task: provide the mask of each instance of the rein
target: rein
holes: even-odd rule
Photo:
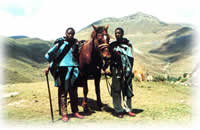
[[[106,80],[106,84],[109,95],[112,97],[111,94],[111,92],[109,88],[111,88],[111,85],[109,81],[108,80],[106,73],[104,73],[105,78]]]
[[[101,53],[100,53],[101,49],[103,49],[107,47],[110,45],[106,44],[106,43],[98,44],[98,46],[97,47],[95,47],[95,42],[94,42],[94,39],[92,41],[93,42],[93,46],[95,50],[100,53],[100,56],[102,58],[102,60],[104,60],[102,55],[101,55]],[[111,88],[111,85],[110,82],[108,81],[108,77],[107,76],[106,73],[104,73],[105,79],[106,79],[106,86],[107,86],[107,89],[110,96],[111,96],[111,91],[110,88]],[[105,71],[104,72],[105,72]]]

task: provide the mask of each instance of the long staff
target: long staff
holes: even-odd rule
[[[54,122],[53,108],[52,105],[51,94],[50,90],[48,76],[48,72],[46,75],[47,84],[49,96],[50,106],[51,114],[52,122]]]

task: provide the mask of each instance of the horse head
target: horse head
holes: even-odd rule
[[[109,25],[108,24],[104,26],[100,26],[96,27],[95,25],[92,25],[93,29],[93,31],[91,35],[91,39],[93,39],[94,46],[96,49],[98,53],[99,53],[103,60],[104,65],[103,66],[104,70],[106,68],[109,61],[110,61],[111,55],[109,51],[109,43],[110,37],[108,33],[108,29]]]

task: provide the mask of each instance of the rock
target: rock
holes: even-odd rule
[[[11,92],[13,93],[8,93],[3,95],[2,97],[5,98],[9,97],[13,97],[20,94],[18,93],[20,92]]]

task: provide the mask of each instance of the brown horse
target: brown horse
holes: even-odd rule
[[[87,80],[92,77],[94,79],[95,83],[95,88],[97,99],[97,105],[101,110],[103,109],[103,105],[101,101],[100,91],[100,87],[101,69],[104,68],[104,70],[107,66],[107,64],[111,56],[108,48],[110,38],[108,32],[107,33],[108,26],[109,25],[96,27],[97,26],[92,25],[93,29],[94,29],[92,33],[91,32],[91,36],[90,40],[86,41],[83,45],[80,51],[79,62],[80,71],[80,75],[77,81],[77,86],[83,86],[83,91],[84,95],[82,105],[84,109],[84,111],[88,111],[87,102],[88,87]]]

